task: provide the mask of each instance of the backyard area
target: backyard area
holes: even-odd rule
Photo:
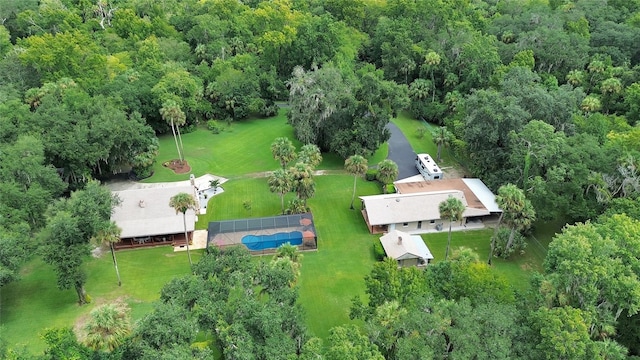
[[[172,278],[189,274],[187,255],[183,252],[174,253],[171,247],[117,251],[123,285],[118,287],[110,256],[86,261],[88,275],[87,290],[94,300],[89,306],[80,307],[76,304],[74,290],[57,290],[55,276],[49,266],[38,260],[31,261],[22,271],[22,279],[5,287],[0,295],[0,315],[2,336],[10,344],[29,344],[30,351],[41,351],[45,346],[39,336],[45,328],[77,325],[96,305],[122,298],[131,306],[134,320],[141,318],[159,298],[161,287]],[[318,250],[304,253],[299,283],[300,301],[306,312],[306,324],[313,335],[327,339],[331,327],[349,322],[348,315],[352,297],[365,294],[364,278],[370,271],[375,261],[371,246],[380,236],[370,235],[356,201],[356,210],[349,209],[353,187],[353,176],[342,171],[344,162],[336,156],[325,156],[319,170],[332,170],[329,175],[316,175],[316,194],[309,202],[313,215],[318,241]],[[224,192],[209,198],[207,214],[199,216],[195,229],[206,229],[210,221],[273,216],[281,213],[279,196],[270,192],[264,173],[278,168],[279,164],[272,158],[270,146],[275,138],[285,136],[293,140],[296,147],[300,145],[293,137],[292,130],[282,112],[274,118],[236,122],[220,134],[215,135],[203,128],[183,135],[185,154],[195,176],[210,173],[230,179],[223,185]],[[520,288],[526,287],[533,270],[539,270],[551,237],[559,228],[559,224],[540,225],[525,254],[508,261],[495,260],[495,268],[507,276],[510,282]],[[161,164],[177,157],[172,135],[160,138],[160,152],[153,176],[144,182],[158,182],[188,180],[189,174],[176,175]],[[488,256],[491,229],[453,233],[452,247],[466,246],[475,250],[483,260]],[[415,134],[415,129],[425,123],[402,116],[394,121],[405,133],[416,152],[436,152],[428,134],[421,141]],[[443,260],[447,239],[447,231],[422,236],[437,261]],[[381,194],[380,184],[358,179],[357,195]],[[368,162],[372,166],[386,157],[387,147],[383,146]],[[445,150],[443,167],[456,165]],[[196,262],[202,251],[192,251]],[[293,198],[293,194],[287,194],[285,202]]]

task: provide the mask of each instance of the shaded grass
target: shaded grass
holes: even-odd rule
[[[86,290],[93,300],[91,304],[78,306],[75,290],[57,290],[56,277],[51,267],[38,259],[34,259],[23,268],[23,278],[2,288],[0,294],[0,318],[3,328],[1,337],[14,348],[25,345],[31,353],[42,353],[45,345],[40,336],[45,328],[62,327],[73,327],[76,321],[97,306],[121,298],[129,303],[133,320],[137,320],[151,311],[153,302],[159,299],[160,291],[163,285],[175,277],[189,274],[189,266],[186,252],[174,253],[172,247],[164,246],[151,249],[123,250],[116,253],[122,280],[122,287],[117,287],[117,279],[110,256],[107,252],[100,259],[88,258],[84,265],[88,275]],[[192,251],[193,260],[198,261],[203,251]]]
[[[505,276],[510,284],[516,289],[524,290],[529,287],[529,280],[533,274],[533,270],[541,271],[541,262],[536,253],[532,252],[527,248],[524,255],[515,256],[508,260],[497,258],[493,258],[493,266],[497,271]],[[464,247],[470,248],[478,254],[480,262],[486,262],[488,258],[491,237],[493,233],[493,229],[478,230],[458,232],[452,232],[451,246],[449,256],[457,249]],[[448,231],[443,231],[438,233],[425,234],[421,235],[434,257],[434,262],[443,261],[445,256],[448,235]]]

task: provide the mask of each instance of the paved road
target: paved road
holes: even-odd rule
[[[399,174],[398,179],[402,179],[420,174],[415,166],[415,157],[416,155],[408,141],[399,128],[394,124],[390,122],[386,127],[390,130],[391,136],[388,142],[389,148],[388,157],[386,158],[393,160],[398,166]]]

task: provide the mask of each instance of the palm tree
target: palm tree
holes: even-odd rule
[[[117,276],[118,282],[118,286],[121,286],[121,280],[119,272],[113,244],[120,241],[121,230],[114,221],[110,221],[107,227],[98,231],[96,235],[93,237],[92,242],[97,245],[109,245],[111,253],[113,262]]]
[[[505,249],[510,249],[517,230],[523,230],[529,227],[535,219],[535,213],[531,204],[526,198],[523,191],[513,184],[507,184],[502,186],[498,189],[498,193],[496,197],[496,203],[502,211],[492,238],[488,262],[491,265],[497,237],[497,232],[503,221],[512,229]]]
[[[303,200],[305,208],[307,204],[307,199],[313,197],[315,190],[315,183],[313,179],[313,173],[311,167],[305,163],[299,162],[289,169],[292,179],[292,188],[296,193],[298,199]]]
[[[436,87],[435,89],[434,71],[436,66],[440,64],[441,60],[441,58],[439,54],[433,51],[430,51],[426,54],[425,59],[425,65],[427,65],[430,70],[431,76],[431,80],[433,89],[432,102],[436,101],[435,100],[435,93]]]
[[[280,164],[283,170],[288,163],[295,159],[295,148],[292,143],[288,138],[284,137],[278,137],[271,145],[271,151],[274,157]]]
[[[180,162],[184,161],[184,157],[178,142],[178,138],[176,136],[176,125],[184,124],[186,120],[186,116],[176,101],[172,100],[168,100],[163,103],[163,107],[159,110],[162,117],[166,122],[170,124],[173,134]],[[181,138],[180,141],[181,144]]]
[[[131,333],[131,325],[129,317],[129,310],[127,306],[123,304],[107,304],[96,308],[91,311],[89,319],[84,328],[87,333],[85,344],[89,347],[95,350],[100,350],[105,349],[110,352],[121,345],[126,337]]]
[[[426,99],[429,95],[431,85],[428,80],[421,79],[417,79],[413,81],[409,87],[409,95],[413,100],[417,101],[421,101]]]
[[[366,172],[368,168],[368,163],[367,159],[360,155],[353,155],[345,160],[345,168],[347,172],[354,175],[353,193],[350,208],[352,211],[354,208],[354,203],[356,191],[356,187],[357,181],[358,176],[363,176]]]
[[[287,170],[281,169],[277,169],[269,176],[268,181],[269,187],[271,192],[279,194],[281,198],[281,204],[282,214],[284,215],[285,211],[284,206],[284,195],[291,191],[292,187],[292,178],[290,174]]]
[[[377,178],[384,186],[386,193],[386,185],[391,183],[397,178],[398,174],[398,168],[397,164],[393,161],[389,159],[385,159],[378,164],[378,169]]]
[[[433,141],[437,146],[437,162],[441,161],[442,148],[448,146],[450,143],[452,136],[451,132],[448,131],[446,127],[442,126],[432,131],[432,137]]]
[[[447,260],[450,246],[452,227],[452,223],[455,221],[461,220],[464,211],[466,207],[461,200],[450,195],[446,200],[439,204],[440,219],[449,219],[449,229],[447,246],[445,256],[445,260]]]
[[[307,144],[302,146],[297,157],[299,162],[302,162],[308,165],[314,170],[322,161],[322,157],[321,152],[318,146],[314,144]]]
[[[189,245],[189,241],[186,224],[186,212],[190,209],[196,211],[196,202],[193,196],[187,193],[182,192],[177,194],[170,199],[169,206],[173,207],[176,211],[176,214],[181,213],[183,214],[184,234],[185,234],[186,244],[189,262],[192,267],[193,265],[190,253]]]

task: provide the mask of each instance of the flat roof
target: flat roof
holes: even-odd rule
[[[143,237],[173,234],[184,232],[184,227],[182,214],[176,214],[175,209],[169,206],[171,197],[182,192],[193,194],[193,188],[189,186],[174,186],[170,187],[158,187],[113,191],[121,200],[121,204],[115,208],[111,219],[122,229],[121,238]],[[187,231],[195,230],[196,215],[194,211],[187,211],[186,216]],[[143,207],[139,204],[143,200]]]

